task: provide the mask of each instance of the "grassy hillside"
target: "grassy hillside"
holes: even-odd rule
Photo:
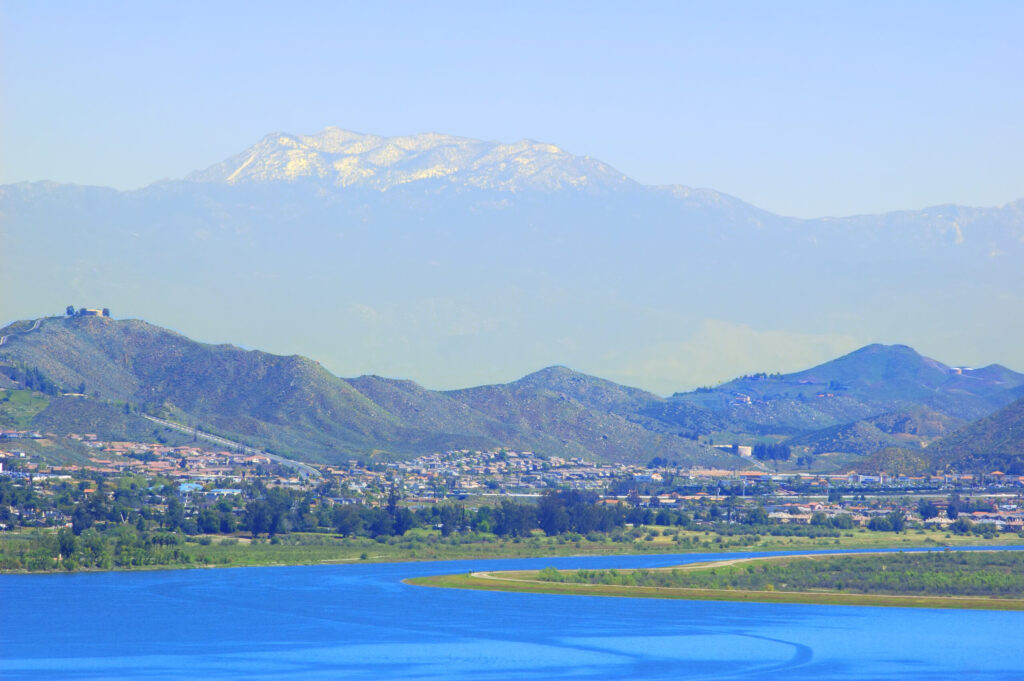
[[[115,320],[95,316],[45,319],[36,331],[10,338],[0,355],[40,369],[46,376],[68,390],[83,390],[99,399],[127,402],[151,412],[167,409],[175,417],[222,431],[246,435],[253,442],[323,460],[339,452],[340,446],[369,450],[373,443],[391,441],[400,425],[396,419],[349,385],[307,358],[278,356],[227,345],[206,345],[139,320]]]
[[[19,389],[11,382],[12,388],[6,389],[0,389],[0,427],[17,430],[25,430],[31,427],[35,416],[47,408],[51,399],[41,393],[24,389]]]
[[[934,459],[932,452],[922,449],[909,449],[893,446],[878,450],[858,463],[857,469],[864,473],[886,473],[900,475],[920,475],[933,473],[943,468]]]
[[[902,436],[924,440],[928,440],[952,433],[966,425],[964,420],[941,413],[927,407],[920,406],[879,415],[868,420],[873,425],[883,432],[898,437]]]
[[[964,421],[939,413],[922,405],[903,410],[885,413],[862,420],[822,429],[791,438],[786,442],[792,446],[806,446],[814,454],[840,452],[867,455],[884,448],[920,449],[935,440],[938,436],[950,433],[963,426]]]
[[[150,413],[161,412],[183,422],[242,437],[244,441],[309,460],[327,462],[357,456],[404,456],[453,448],[514,447],[554,455],[613,460],[648,460],[656,455],[686,461],[714,461],[728,457],[684,438],[647,429],[635,413],[659,397],[563,369],[544,370],[513,384],[442,393],[424,389],[414,383],[368,376],[347,380],[332,375],[314,361],[298,356],[286,357],[224,345],[205,345],[142,321],[87,317],[47,318],[34,332],[12,336],[0,354],[0,359],[35,367],[66,391],[83,391],[95,399],[87,410],[82,403],[62,402],[41,418],[49,425],[64,423],[93,432],[100,431],[101,401],[125,402]],[[124,433],[129,426],[115,410],[106,412],[112,422],[106,431]]]
[[[929,453],[938,461],[958,469],[988,472],[999,470],[1005,473],[1024,474],[1024,397],[1001,410],[981,419],[942,439],[929,449]]]
[[[929,437],[947,432],[960,423],[982,417],[1011,402],[1024,384],[1024,376],[996,364],[980,369],[954,369],[917,353],[907,346],[875,344],[807,370],[790,374],[757,374],[742,377],[716,387],[673,395],[668,402],[696,405],[709,411],[726,426],[720,429],[757,434],[775,433],[795,436],[891,414],[890,422],[871,422],[872,427],[890,435],[919,434]],[[861,452],[870,449],[871,444],[886,440],[871,428],[858,428],[868,438],[856,446]]]
[[[844,452],[865,455],[887,446],[897,446],[901,443],[897,438],[881,430],[872,424],[865,421],[857,421],[852,423],[829,427],[806,435],[793,438],[786,442],[792,446],[808,446],[813,454],[836,452]]]
[[[32,428],[41,432],[62,434],[69,433],[96,433],[101,439],[121,441],[147,441],[154,440],[161,429],[153,423],[136,414],[125,413],[124,409],[110,403],[88,397],[68,396],[60,396],[52,399],[45,408],[34,417],[31,424]]]
[[[540,451],[551,440],[564,444],[568,454],[581,456],[590,451],[600,459],[645,462],[657,456],[684,462],[735,463],[736,459],[674,433],[656,431],[646,426],[642,412],[653,402],[661,401],[658,397],[645,392],[574,372],[563,367],[551,367],[509,384],[478,387],[448,392],[451,397],[485,414],[513,425]]]
[[[587,459],[646,462],[656,457],[678,462],[743,467],[750,462],[697,441],[715,433],[739,442],[767,436],[789,436],[812,451],[864,455],[884,447],[918,446],[954,429],[968,416],[979,417],[1010,401],[1024,385],[1024,376],[995,365],[977,370],[954,370],[902,346],[871,346],[795,375],[750,375],[716,387],[666,398],[559,367],[550,367],[511,383],[443,392],[427,390],[412,382],[367,376],[347,380],[333,375],[311,359],[197,342],[143,321],[74,316],[15,323],[3,331],[10,336],[0,350],[0,375],[10,389],[33,388],[32,396],[0,397],[0,416],[6,423],[115,434],[121,437],[153,430],[127,411],[158,413],[297,458],[326,462],[366,456],[403,457],[448,449],[506,447]],[[89,399],[58,397],[68,392],[86,394]]]

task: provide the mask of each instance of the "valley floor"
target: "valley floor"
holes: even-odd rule
[[[158,547],[129,544],[134,540],[130,533],[93,549],[118,557],[108,563],[98,560],[102,570],[143,570],[200,567],[230,567],[327,564],[351,562],[379,562],[604,555],[684,553],[712,553],[746,551],[780,551],[950,547],[1024,545],[1024,538],[1011,533],[988,538],[972,535],[955,535],[933,530],[911,530],[904,533],[874,532],[860,529],[847,532],[838,537],[721,536],[713,532],[681,531],[674,537],[649,535],[629,541],[613,541],[609,538],[546,537],[540,532],[529,537],[505,539],[483,534],[442,536],[433,531],[411,530],[404,536],[380,541],[363,537],[345,537],[321,533],[294,533],[271,539],[233,535],[229,536],[205,535],[184,538],[177,536],[166,545]],[[60,560],[53,530],[24,531],[0,533],[0,572],[58,572],[98,570],[71,566]]]

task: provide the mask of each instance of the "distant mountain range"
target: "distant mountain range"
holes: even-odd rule
[[[428,134],[388,138],[329,127],[317,135],[271,134],[246,151],[204,170],[187,175],[185,181],[235,185],[249,183],[293,182],[312,181],[326,186],[367,188],[383,192],[414,183],[424,183],[440,187],[471,188],[515,192],[526,190],[557,191],[572,189],[596,191],[639,185],[604,163],[590,158],[574,156],[553,145],[524,140],[513,144],[503,144],[438,134]]]
[[[908,346],[873,344],[822,365],[792,374],[776,375],[758,374],[739,378],[712,389],[674,395],[673,399],[699,405],[719,413],[726,413],[737,422],[776,433],[805,429],[815,425],[832,426],[920,406],[962,422],[978,418],[1007,403],[1012,397],[1012,390],[1022,384],[1022,375],[999,365],[991,365],[979,369],[951,367],[921,355]],[[922,427],[921,434],[926,434],[925,428],[945,430],[939,423]],[[918,410],[917,417],[927,419],[927,415]],[[879,423],[885,430],[897,427]]]
[[[338,378],[311,359],[201,343],[142,321],[76,316],[19,323],[0,331],[0,377],[8,388],[20,387],[13,379],[30,367],[67,391],[85,390],[91,397],[55,398],[34,420],[38,427],[84,428],[118,438],[153,429],[131,412],[160,413],[307,461],[335,462],[354,457],[402,457],[450,449],[504,447],[608,461],[646,462],[656,457],[692,464],[747,466],[751,462],[731,452],[710,447],[709,442],[749,444],[758,440],[785,441],[811,455],[838,452],[861,456],[892,444],[919,448],[1018,399],[1024,390],[1024,375],[996,365],[978,369],[950,368],[905,346],[873,345],[805,371],[786,375],[751,375],[717,386],[666,398],[560,367],[549,367],[511,383],[447,391],[429,391],[413,382],[379,377]]]
[[[868,216],[803,220],[778,216],[711,189],[640,185],[605,163],[532,140],[506,144],[435,134],[388,138],[329,128],[313,136],[274,133],[232,158],[186,176],[130,191],[40,182],[0,186],[0,243],[5,254],[0,283],[0,319],[16,319],[77,301],[95,301],[120,313],[159,319],[198,338],[247,338],[261,347],[314,356],[340,374],[370,369],[442,387],[494,382],[550,364],[568,363],[663,394],[688,386],[714,383],[733,372],[798,368],[806,356],[820,361],[857,347],[857,339],[898,338],[968,362],[992,357],[1023,365],[1024,316],[1015,313],[1024,298],[1024,200],[993,208],[946,206]],[[231,310],[232,328],[224,330],[224,310]]]

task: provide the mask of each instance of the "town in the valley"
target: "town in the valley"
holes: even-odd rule
[[[308,507],[329,508],[340,506],[419,509],[449,503],[462,504],[470,514],[481,506],[497,506],[503,503],[534,504],[546,494],[561,491],[581,492],[597,506],[643,509],[649,524],[710,521],[732,523],[754,515],[763,524],[886,528],[885,521],[895,517],[929,527],[991,533],[1024,532],[1024,477],[996,471],[980,475],[941,473],[918,476],[878,474],[776,471],[765,465],[747,469],[684,468],[659,458],[642,464],[592,462],[505,449],[445,451],[400,461],[351,458],[345,465],[302,465],[262,452],[242,448],[220,449],[196,442],[184,445],[105,441],[90,433],[72,433],[62,436],[85,447],[89,453],[80,463],[48,463],[20,443],[44,443],[59,436],[30,431],[0,430],[0,493],[0,530],[22,527],[74,527],[74,514],[90,496],[130,499],[129,505],[152,508],[155,519],[170,506],[182,515],[178,528],[194,532],[253,531],[246,523],[246,510],[274,490],[285,491]],[[211,508],[235,517],[212,528],[195,521]],[[15,489],[31,490],[31,505],[18,505]]]

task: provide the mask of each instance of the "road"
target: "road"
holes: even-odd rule
[[[25,331],[21,332],[16,332],[8,335],[0,336],[0,346],[4,345],[7,341],[8,338],[12,335],[17,335],[30,333],[38,329],[43,319],[41,318],[35,320],[33,326],[29,329]]]
[[[294,460],[272,454],[246,446],[240,443],[177,423],[143,414],[144,418],[169,428],[186,433],[193,434],[202,439],[250,454],[264,456],[279,464],[295,470],[302,475],[318,478],[322,476],[319,471],[312,467]],[[9,337],[15,335],[23,335],[37,330],[40,326],[43,318],[35,320],[32,326],[28,330],[0,336],[0,346],[4,345]]]
[[[146,419],[168,428],[189,434],[193,434],[202,439],[233,449],[242,451],[247,454],[263,456],[283,466],[294,469],[302,475],[317,478],[321,477],[321,473],[317,469],[300,462],[246,446],[241,443],[215,435],[175,422],[147,415],[141,414]]]

